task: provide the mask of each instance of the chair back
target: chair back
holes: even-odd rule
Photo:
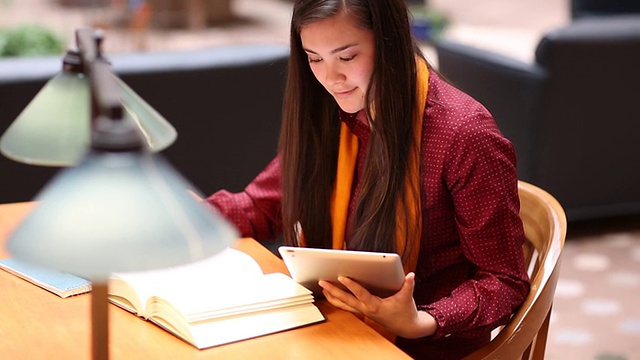
[[[524,226],[526,241],[524,246],[525,260],[530,264],[529,273],[531,280],[531,290],[522,306],[489,344],[466,357],[465,360],[494,359],[543,359],[544,355],[554,295],[559,275],[560,256],[564,245],[567,227],[566,217],[563,209],[556,199],[544,190],[521,180],[518,185],[521,206],[520,213]]]

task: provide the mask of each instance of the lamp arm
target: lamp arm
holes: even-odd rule
[[[123,106],[121,102],[119,89],[109,63],[102,55],[102,48],[103,35],[101,31],[88,28],[76,29],[76,40],[81,60],[85,70],[85,74],[89,77],[92,106],[92,119],[94,120],[101,115],[113,120],[121,120],[123,116]]]
[[[120,97],[120,92],[116,82],[116,78],[113,76],[110,65],[102,57],[98,57],[93,62],[89,64],[89,76],[91,92],[92,102],[95,102],[95,108],[98,114],[105,116],[113,120],[121,120],[123,117],[123,106]]]
[[[85,63],[91,63],[97,58],[101,56],[101,45],[103,37],[102,32],[89,28],[82,28],[76,30],[76,43],[79,49],[82,58]]]

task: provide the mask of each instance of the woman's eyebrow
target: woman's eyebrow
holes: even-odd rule
[[[341,46],[331,51],[330,54],[333,55],[340,52],[348,49],[352,47],[356,46],[356,44],[350,44],[342,46]],[[318,53],[310,49],[304,48],[303,49],[305,52],[313,54],[318,55]]]

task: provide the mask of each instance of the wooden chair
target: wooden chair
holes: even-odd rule
[[[544,355],[554,295],[559,275],[560,256],[565,242],[567,225],[564,210],[554,197],[545,191],[531,184],[519,181],[519,194],[521,205],[520,213],[524,224],[526,242],[524,246],[525,254],[525,259],[530,265],[529,274],[531,278],[531,290],[524,303],[509,322],[488,345],[467,356],[465,360],[494,359],[543,359]]]

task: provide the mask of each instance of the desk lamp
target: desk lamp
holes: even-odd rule
[[[14,258],[76,274],[92,280],[91,308],[92,324],[92,353],[94,359],[107,359],[109,354],[108,329],[108,275],[114,272],[147,270],[177,265],[206,258],[229,246],[237,237],[236,230],[193,195],[193,187],[159,156],[151,153],[131,119],[124,114],[126,110],[120,101],[121,89],[105,60],[98,57],[87,63],[91,94],[89,98],[93,112],[90,148],[76,166],[64,169],[37,195],[38,205],[9,237],[7,248]]]
[[[77,46],[68,50],[64,58],[62,71],[50,80],[46,84],[10,126],[0,140],[0,151],[7,157],[20,162],[36,165],[53,166],[69,166],[75,164],[89,147],[90,127],[91,119],[95,118],[95,109],[90,109],[89,68],[88,64],[96,60],[106,62],[101,52],[102,33],[89,29],[80,29],[76,31]],[[120,79],[112,73],[120,90],[121,101],[124,107],[124,116],[130,119],[140,131],[147,146],[153,151],[161,151],[175,141],[177,134],[172,125],[142,99]]]

